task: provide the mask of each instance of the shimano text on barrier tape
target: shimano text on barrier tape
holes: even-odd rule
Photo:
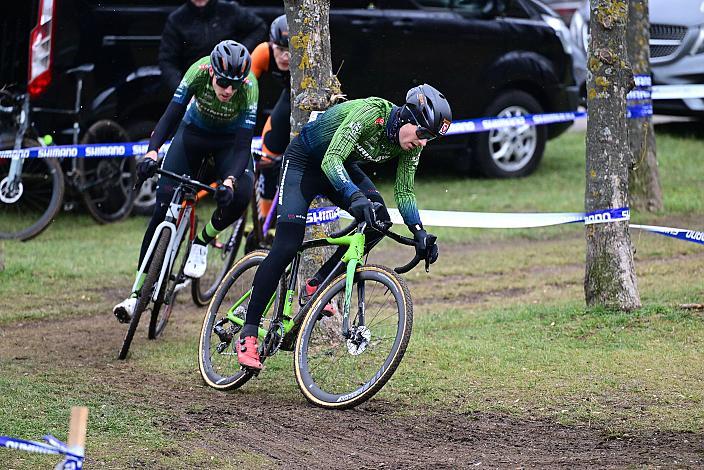
[[[585,225],[623,221],[627,221],[630,220],[630,210],[627,208],[610,209],[590,212],[585,214],[584,221]]]
[[[306,225],[317,225],[329,223],[339,219],[340,217],[340,209],[337,207],[320,207],[318,208],[312,208],[308,210],[306,221]]]

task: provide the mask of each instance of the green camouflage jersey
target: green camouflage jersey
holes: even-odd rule
[[[210,73],[210,56],[197,60],[187,71],[174,94],[173,101],[179,104],[187,104],[191,101],[184,117],[185,122],[207,131],[222,133],[235,133],[239,128],[251,129],[255,126],[258,98],[258,84],[255,76],[251,71],[242,85],[229,102],[221,102],[217,97],[214,90]]]
[[[352,100],[333,106],[315,120],[305,125],[301,132],[301,139],[308,149],[311,157],[319,160],[323,171],[335,189],[348,199],[358,188],[352,181],[344,166],[344,161],[381,162],[398,157],[396,180],[394,186],[394,194],[397,206],[406,224],[412,226],[420,223],[414,190],[414,177],[422,147],[405,151],[397,144],[390,142],[386,135],[386,124],[389,119],[393,104],[381,98],[371,97],[364,99]]]

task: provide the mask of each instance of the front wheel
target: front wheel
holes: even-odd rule
[[[496,129],[478,134],[471,139],[472,145],[472,160],[482,174],[489,177],[501,178],[518,177],[529,175],[537,168],[543,154],[547,138],[547,126],[533,126],[526,124],[518,126]],[[539,102],[529,94],[518,90],[510,90],[502,93],[490,104],[486,111],[486,116],[496,116],[502,118],[513,118],[526,115],[543,113],[543,109]]]
[[[189,278],[186,278],[183,272],[190,250],[190,245],[188,237],[189,232],[187,227],[181,237],[181,240],[175,240],[178,245],[172,261],[170,260],[170,268],[167,268],[161,288],[161,290],[152,308],[148,334],[148,339],[156,339],[162,334],[169,320],[177,301],[177,294],[186,287],[189,282]]]
[[[124,338],[123,343],[118,355],[118,358],[122,360],[126,358],[132,341],[141,317],[142,313],[153,308],[153,295],[169,245],[170,239],[171,229],[165,228],[160,234],[150,262],[146,277],[141,289],[137,304],[131,318],[127,333]]]
[[[345,274],[336,278],[317,296],[303,321],[296,344],[294,365],[297,383],[307,400],[318,406],[333,409],[342,409],[354,407],[369,399],[380,390],[393,374],[402,359],[411,336],[413,311],[411,298],[405,283],[399,276],[383,266],[367,265],[356,269],[349,309],[350,334],[344,338],[339,327],[327,327],[323,311],[328,301],[345,297]],[[336,325],[340,322],[329,322]]]

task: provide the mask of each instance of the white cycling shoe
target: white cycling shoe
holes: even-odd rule
[[[136,306],[138,299],[134,297],[129,297],[115,306],[113,309],[113,313],[120,323],[129,323]]]
[[[184,268],[184,274],[189,277],[196,279],[202,277],[206,270],[207,264],[207,257],[208,247],[194,243],[191,248],[190,253]]]

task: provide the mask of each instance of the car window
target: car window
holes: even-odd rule
[[[418,5],[423,8],[432,8],[449,9],[453,0],[415,0]]]
[[[374,0],[331,0],[331,8],[338,9],[361,9],[374,8]]]
[[[477,16],[477,17],[486,15],[486,12],[491,10],[493,5],[493,1],[489,0],[454,0],[454,9],[466,16]]]

